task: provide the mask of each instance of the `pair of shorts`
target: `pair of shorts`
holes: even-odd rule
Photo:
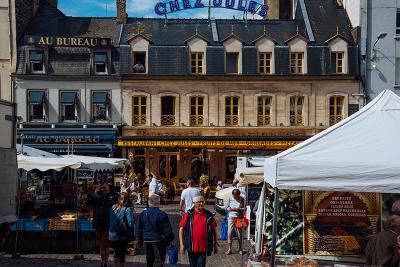
[[[100,249],[105,249],[110,248],[109,235],[109,231],[104,229],[96,229],[96,239],[98,246],[99,244]]]

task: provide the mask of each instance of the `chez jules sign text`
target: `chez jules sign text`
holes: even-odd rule
[[[64,37],[42,36],[27,36],[25,39],[25,44],[34,45],[56,46],[73,47],[107,47],[111,45],[111,40],[108,38],[101,38],[79,37]]]
[[[212,8],[223,8],[241,11],[246,11],[252,14],[257,14],[262,17],[266,16],[269,8],[268,5],[258,3],[257,1],[251,0],[171,0],[166,2],[160,2],[155,5],[154,10],[157,15],[163,16],[167,14],[190,9],[199,8],[211,7]]]

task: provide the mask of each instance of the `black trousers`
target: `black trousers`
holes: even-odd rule
[[[112,241],[110,242],[112,247],[114,250],[114,258],[117,258],[119,263],[125,263],[126,249],[127,251],[128,244],[128,240],[119,240],[117,241]]]
[[[147,267],[162,267],[164,264],[166,256],[166,247],[163,241],[158,241],[154,242],[144,242],[146,253],[146,255]]]
[[[205,267],[206,265],[206,256],[207,258],[206,252],[188,252],[189,261],[190,265],[190,267]]]

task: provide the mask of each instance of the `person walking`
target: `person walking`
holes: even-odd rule
[[[110,245],[108,236],[109,226],[110,219],[109,212],[111,208],[117,201],[117,196],[111,192],[108,184],[104,183],[96,188],[95,192],[89,195],[87,203],[89,207],[93,207],[93,219],[92,223],[93,227],[96,231],[96,241],[100,248],[101,262],[100,267],[106,267],[108,262]]]
[[[129,195],[125,193],[122,193],[119,198],[117,204],[113,205],[111,209],[109,214],[110,218],[109,239],[111,246],[114,250],[114,262],[116,267],[124,267],[125,263],[125,257],[128,243],[134,232],[134,221],[133,214],[131,209],[126,206],[129,200]]]
[[[366,257],[365,265],[380,266],[391,266],[395,267],[399,266],[400,260],[400,244],[399,240],[400,232],[400,216],[396,215],[392,215],[387,222],[387,230],[378,233],[370,239],[366,247],[365,253]]]
[[[190,179],[188,179],[186,184],[187,188],[182,191],[181,195],[180,208],[180,212],[181,216],[193,207],[193,202],[194,198],[201,195],[201,191],[194,187],[194,181]]]
[[[232,253],[233,231],[236,231],[238,239],[239,245],[239,254],[241,255],[243,254],[242,245],[242,228],[236,228],[235,225],[235,219],[243,218],[244,212],[244,206],[245,202],[243,197],[241,197],[239,189],[234,189],[232,192],[232,197],[229,198],[227,207],[228,219],[228,250],[226,251],[226,255],[231,255]]]
[[[174,237],[169,219],[166,213],[159,209],[160,203],[160,196],[154,194],[149,196],[148,203],[149,207],[141,212],[138,218],[136,230],[139,248],[144,245],[146,253],[146,257],[147,267],[160,267],[164,264],[166,256],[166,247],[173,243]]]
[[[218,252],[217,233],[217,224],[212,213],[204,208],[204,197],[200,196],[194,197],[194,206],[185,213],[181,220],[179,227],[180,253],[185,254],[186,249],[188,252],[189,262],[191,267],[206,267],[206,257],[211,255],[214,251],[214,255]]]

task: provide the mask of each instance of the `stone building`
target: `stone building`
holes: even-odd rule
[[[239,20],[175,19],[146,19],[128,18],[123,26],[120,40],[123,105],[123,118],[126,125],[118,144],[122,149],[122,155],[134,160],[136,169],[143,174],[153,172],[157,177],[177,180],[191,176],[198,177],[204,172],[232,182],[236,167],[236,157],[242,155],[273,155],[306,139],[343,119],[358,110],[360,85],[358,78],[358,63],[357,46],[352,37],[350,23],[345,11],[332,0],[312,1],[299,0],[296,6],[294,19],[276,19],[243,21]]]

